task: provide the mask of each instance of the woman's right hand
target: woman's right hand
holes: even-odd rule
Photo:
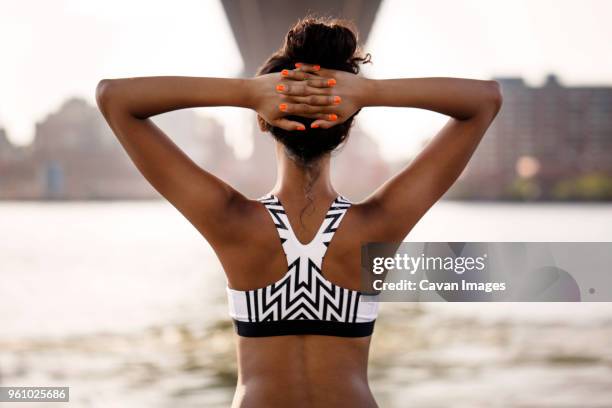
[[[288,115],[320,119],[329,119],[329,115],[335,111],[339,100],[334,94],[335,80],[329,82],[329,78],[325,78],[315,73],[320,69],[315,66],[311,66],[307,68],[290,70],[258,76],[248,80],[250,91],[250,107],[256,111],[268,124],[287,130],[305,130],[304,124],[287,119]]]

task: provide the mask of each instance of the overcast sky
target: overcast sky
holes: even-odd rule
[[[145,75],[236,76],[241,72],[242,62],[219,1],[166,1],[0,0],[0,125],[6,128],[12,141],[21,144],[29,142],[33,136],[34,123],[41,120],[70,96],[81,96],[94,103],[93,94],[96,83],[100,78]],[[456,76],[475,78],[489,78],[493,76],[523,76],[531,85],[539,85],[547,73],[555,72],[565,84],[612,84],[612,54],[609,49],[612,38],[612,2],[605,0],[498,0],[424,1],[384,0],[365,49],[373,54],[374,65],[364,72],[371,77]],[[425,137],[432,136],[445,120],[439,115],[406,109],[372,108],[361,112],[358,122],[380,142],[386,158],[400,158],[412,153]],[[245,144],[246,122],[253,117],[239,109],[202,109],[203,114],[216,115],[228,125],[228,137],[243,155],[249,151]]]

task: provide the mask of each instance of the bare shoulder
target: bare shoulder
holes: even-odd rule
[[[394,225],[393,218],[386,209],[385,206],[380,204],[378,200],[374,199],[367,199],[360,202],[354,203],[346,217],[347,218],[345,227],[350,233],[352,240],[358,240],[362,243],[371,242],[401,241],[406,236],[402,233],[398,233],[397,229]]]
[[[231,287],[245,289],[255,287],[259,287],[270,279],[265,272],[271,269],[273,264],[282,270],[286,262],[282,254],[281,244],[273,220],[265,207],[261,202],[242,196],[232,200],[222,221],[216,222],[214,238],[205,237],[215,251],[222,265]]]
[[[365,242],[369,241],[373,238],[372,233],[372,227],[371,223],[373,218],[374,211],[373,207],[366,202],[354,202],[346,214],[339,230],[342,231],[341,237],[345,237],[347,241],[353,242]]]
[[[248,198],[241,194],[235,194],[228,202],[224,211],[213,222],[214,227],[210,237],[205,235],[212,245],[217,247],[238,245],[242,245],[246,242],[253,244],[264,240],[262,232],[267,232],[268,224],[271,224],[270,216],[263,205],[259,200]]]

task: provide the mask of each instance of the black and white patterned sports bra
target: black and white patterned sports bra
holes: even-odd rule
[[[341,287],[327,280],[322,273],[321,266],[327,249],[346,212],[352,204],[342,196],[335,199],[327,212],[323,222],[313,240],[307,244],[302,244],[296,237],[279,198],[271,194],[259,199],[267,209],[278,231],[283,249],[287,259],[288,271],[281,279],[265,287],[246,291],[239,291],[227,287],[229,308],[238,336],[255,337],[309,334],[348,337],[361,337],[371,335],[378,312],[378,302],[376,296],[369,296],[357,291]]]

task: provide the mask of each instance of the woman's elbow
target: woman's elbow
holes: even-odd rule
[[[109,109],[115,99],[116,89],[116,84],[114,80],[108,79],[102,79],[98,84],[96,88],[96,101],[98,106],[100,110],[105,116]]]
[[[494,111],[494,114],[497,114],[501,108],[503,103],[503,97],[501,88],[500,83],[494,80],[489,80],[491,81],[486,81],[486,85],[487,89],[486,94],[487,105]]]

